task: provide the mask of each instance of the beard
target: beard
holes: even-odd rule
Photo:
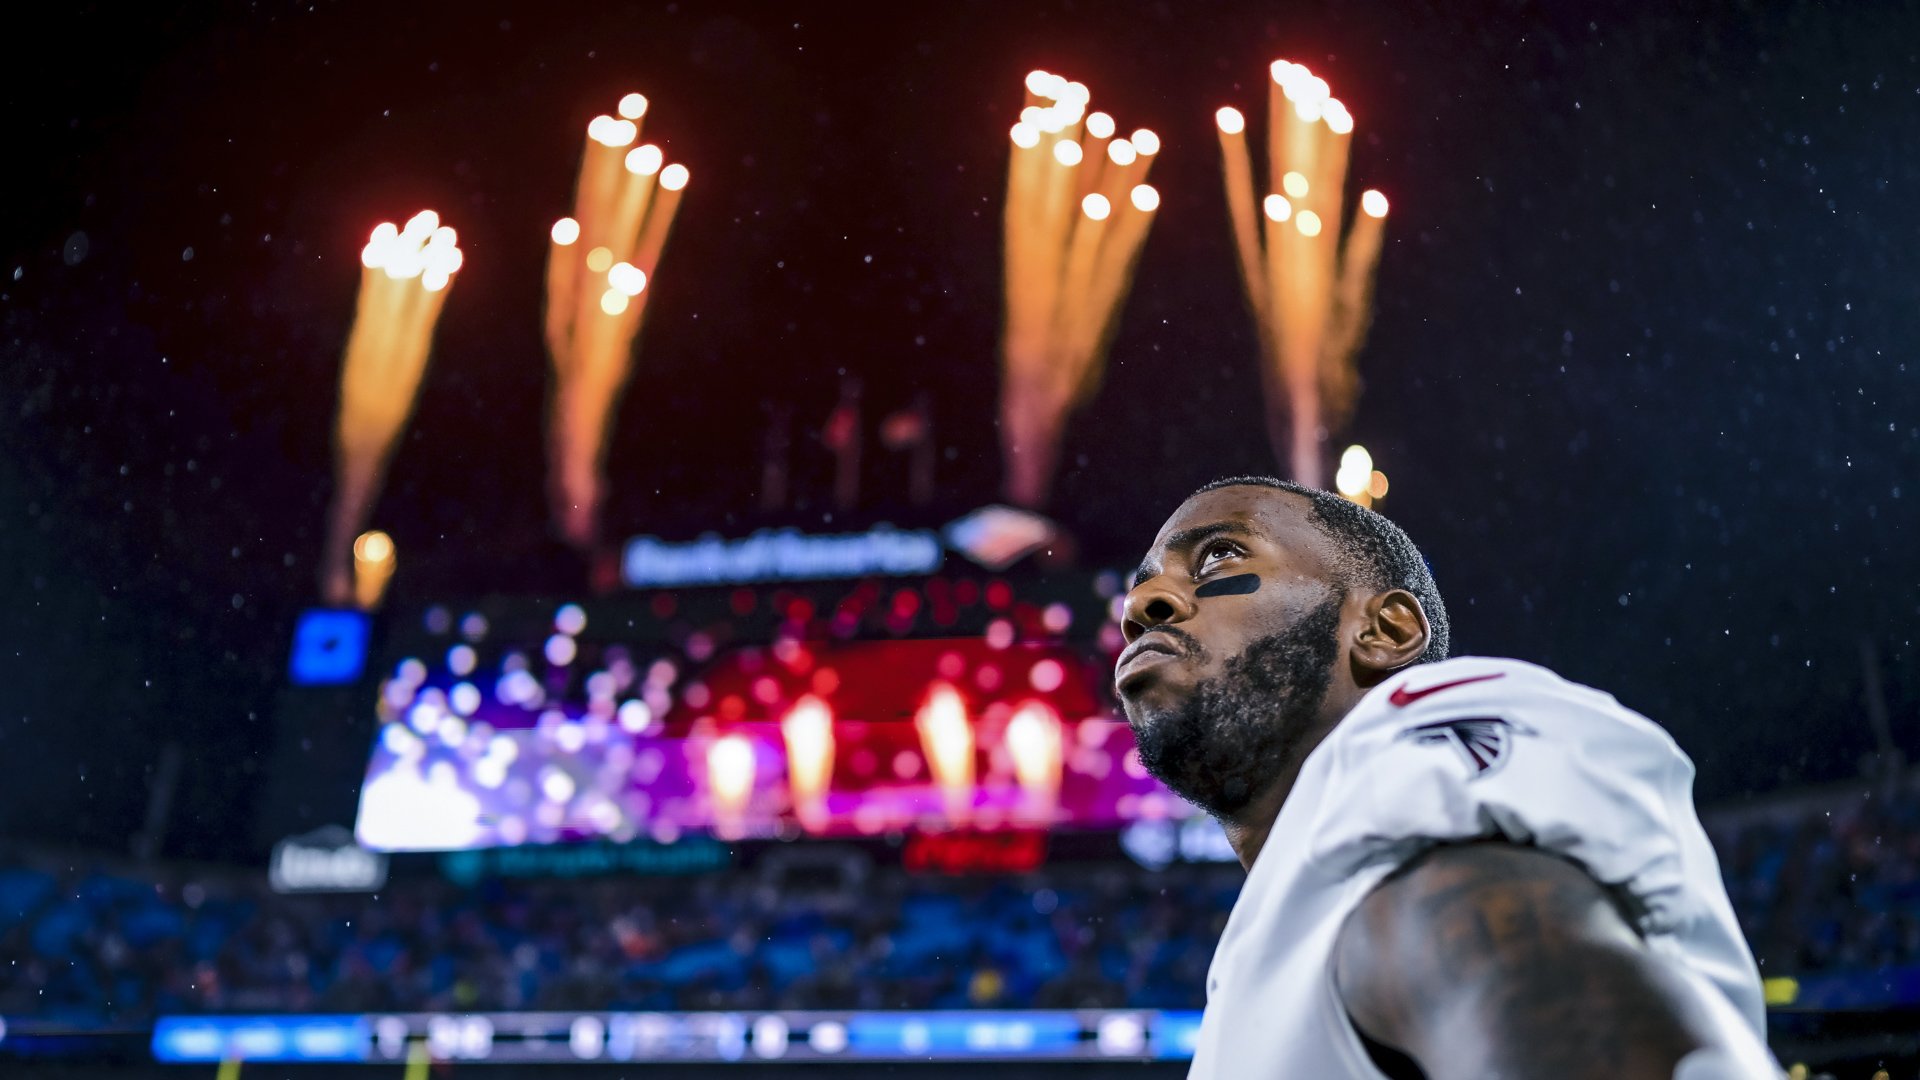
[[[1200,682],[1178,707],[1130,720],[1143,767],[1172,791],[1216,817],[1236,816],[1298,756],[1327,694],[1338,649],[1338,628],[1342,597],[1336,595],[1311,610],[1285,630],[1256,640],[1227,662],[1219,676]]]

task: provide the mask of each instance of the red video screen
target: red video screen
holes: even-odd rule
[[[586,700],[552,699],[533,662],[512,653],[488,676],[404,665],[383,687],[381,728],[363,790],[356,833],[367,847],[391,850],[441,850],[592,839],[671,841],[688,834],[757,838],[1013,833],[1051,828],[1118,829],[1136,821],[1189,817],[1195,810],[1146,775],[1129,729],[1111,704],[1110,661],[1096,650],[1058,641],[1023,642],[990,632],[979,636],[866,641],[796,640],[718,649],[700,663],[681,650],[652,657],[640,648],[608,650],[584,681]],[[572,658],[564,645],[547,650],[547,666]]]

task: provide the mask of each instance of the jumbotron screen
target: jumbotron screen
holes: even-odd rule
[[[1109,690],[1112,656],[1120,645],[1110,576],[1081,581],[1066,600],[1021,600],[1005,581],[925,579],[828,587],[664,592],[618,605],[545,607],[541,623],[438,609],[380,685],[380,724],[362,792],[355,833],[363,846],[381,850],[448,850],[603,839],[669,842],[694,833],[730,839],[876,836],[923,832],[1056,828],[1115,830],[1135,822],[1188,818],[1194,809],[1147,776]]]

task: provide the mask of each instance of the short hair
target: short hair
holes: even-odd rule
[[[1289,492],[1309,500],[1312,520],[1333,543],[1336,551],[1336,584],[1346,590],[1358,586],[1379,590],[1403,588],[1418,599],[1429,623],[1429,645],[1416,663],[1432,663],[1449,657],[1450,629],[1447,611],[1426,559],[1404,531],[1387,518],[1336,494],[1267,476],[1236,476],[1217,479],[1197,489],[1189,498],[1230,486],[1261,486]]]

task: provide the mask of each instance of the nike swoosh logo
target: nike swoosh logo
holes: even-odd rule
[[[1395,707],[1405,707],[1435,693],[1464,685],[1486,681],[1503,677],[1504,673],[1494,673],[1485,675],[1455,680],[1413,691],[1404,686],[1398,687],[1390,694],[1389,703]]]

